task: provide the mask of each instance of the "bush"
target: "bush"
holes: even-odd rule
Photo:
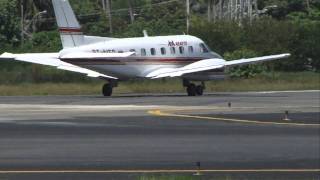
[[[62,47],[60,37],[58,32],[56,31],[42,31],[44,32],[34,33],[32,38],[33,39],[31,39],[33,47],[33,51],[36,52],[57,52],[62,49]]]
[[[234,78],[237,77],[242,77],[246,78],[253,77],[262,72],[266,70],[266,67],[263,65],[259,65],[249,64],[251,65],[237,66],[233,67],[227,70],[228,73],[230,77]],[[231,53],[225,53],[224,56],[226,60],[235,60],[245,58],[250,58],[258,56],[256,55],[258,54],[254,51],[246,49],[240,49],[242,50],[237,50]]]

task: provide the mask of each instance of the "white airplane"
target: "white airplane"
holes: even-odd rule
[[[290,56],[290,54],[284,54],[229,61],[224,60],[220,55],[210,50],[206,44],[199,38],[189,35],[161,36],[150,37],[144,31],[144,37],[128,38],[117,38],[90,36],[83,35],[79,24],[68,0],[52,0],[56,18],[60,33],[63,48],[60,52],[54,53],[35,53],[17,54],[5,53],[0,56],[0,59],[21,61],[44,65],[52,66],[62,70],[72,71],[84,74],[90,77],[99,78],[109,81],[102,87],[102,92],[104,96],[111,96],[113,88],[117,86],[118,81],[141,78],[152,79],[171,77],[181,77],[183,80],[183,85],[186,89],[189,96],[202,95],[205,88],[204,81],[213,80],[219,78],[218,72],[222,72],[229,67],[285,58]],[[202,83],[196,86],[192,81],[199,81]]]

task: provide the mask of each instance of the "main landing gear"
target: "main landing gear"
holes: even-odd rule
[[[187,88],[186,89],[188,96],[199,96],[203,95],[203,92],[205,88],[205,86],[204,82],[201,82],[201,85],[196,85],[193,83],[189,83],[191,82],[187,80],[183,80],[183,86]]]
[[[190,82],[191,81],[183,79],[183,86],[187,88],[186,89],[188,96],[202,96],[205,88],[205,85],[202,81],[200,85],[195,85],[194,83],[190,83]],[[118,86],[118,85],[117,81],[115,81],[109,80],[109,82],[103,85],[102,92],[103,95],[107,97],[112,95],[113,89],[113,88]]]
[[[117,87],[117,82],[115,81],[109,81],[109,83],[104,84],[102,90],[102,94],[107,97],[107,96],[111,96],[113,91],[113,88],[116,87]]]

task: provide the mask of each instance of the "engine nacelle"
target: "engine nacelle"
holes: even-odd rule
[[[228,78],[228,76],[225,72],[225,69],[215,69],[217,70],[213,70],[204,72],[195,73],[191,74],[187,74],[182,77],[184,78],[193,81],[201,81],[218,80],[223,80],[227,78]]]

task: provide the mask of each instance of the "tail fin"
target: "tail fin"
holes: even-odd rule
[[[82,32],[81,31],[80,26],[72,9],[68,0],[52,0],[52,2],[54,9],[55,14],[57,23],[58,25],[63,48],[70,48],[79,46],[84,44],[84,37]]]

